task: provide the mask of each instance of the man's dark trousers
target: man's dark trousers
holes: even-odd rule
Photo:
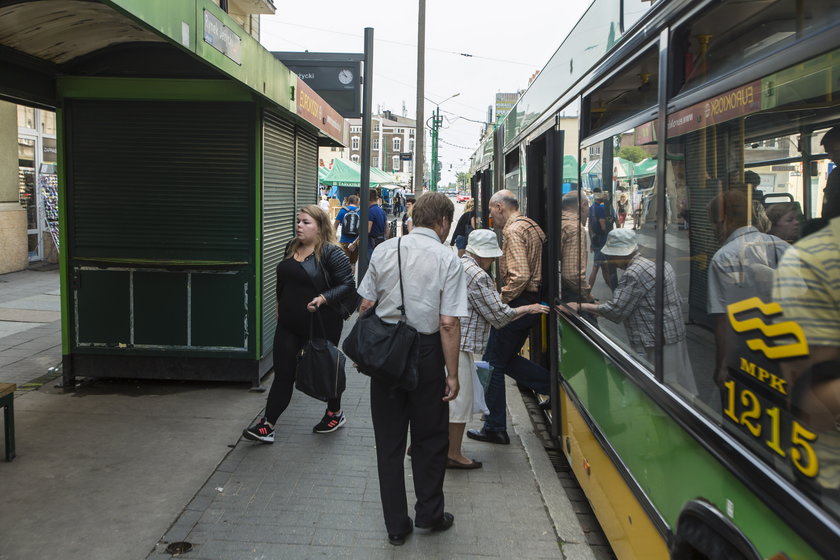
[[[550,378],[548,370],[518,354],[533,328],[540,321],[540,316],[535,314],[527,314],[500,329],[491,328],[487,348],[483,359],[490,364],[492,371],[485,398],[490,413],[485,417],[484,431],[502,431],[506,429],[506,395],[504,375],[506,374],[521,384],[541,394],[550,394]],[[533,304],[539,301],[538,293],[525,292],[510,302],[511,307]]]
[[[371,412],[375,436],[381,499],[387,532],[391,534],[405,534],[410,528],[407,506],[404,466],[407,432],[409,425],[411,430],[412,455],[411,460],[416,499],[415,514],[416,525],[424,527],[432,526],[443,517],[444,509],[443,486],[448,448],[448,402],[442,400],[445,392],[446,382],[445,366],[440,333],[420,335],[419,384],[415,391],[391,390],[377,380],[371,379]]]

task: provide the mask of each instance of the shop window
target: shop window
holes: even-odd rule
[[[18,105],[17,108],[17,112],[18,128],[35,129],[35,109],[26,106]]]
[[[43,134],[50,135],[56,135],[56,116],[54,112],[45,110],[39,110],[40,124],[40,130]]]
[[[840,16],[840,4],[833,0],[748,0],[717,3],[702,15],[684,25],[675,32],[675,49],[683,51],[674,59],[683,61],[676,66],[675,94],[714,80],[773,52],[786,47],[836,22]]]
[[[587,135],[622,121],[643,110],[653,107],[657,103],[658,63],[658,51],[656,47],[651,47],[619,74],[600,87],[585,99],[589,114]]]

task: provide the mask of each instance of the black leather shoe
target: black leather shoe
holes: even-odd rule
[[[388,539],[390,544],[394,546],[402,546],[405,542],[407,535],[413,532],[413,525],[409,523],[408,529],[405,533],[393,534],[388,534]]]
[[[506,445],[510,443],[510,439],[506,431],[487,431],[482,428],[481,430],[471,429],[467,431],[467,437],[474,440],[490,443],[501,444]]]
[[[452,527],[454,523],[454,515],[448,512],[444,512],[442,517],[436,522],[429,527],[417,526],[417,530],[418,529],[424,532],[440,532],[445,531]]]

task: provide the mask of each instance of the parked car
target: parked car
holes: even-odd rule
[[[472,199],[471,195],[465,194],[460,194],[456,196],[456,202],[460,203],[468,201]]]

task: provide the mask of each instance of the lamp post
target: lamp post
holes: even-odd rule
[[[435,104],[435,111],[431,118],[431,137],[432,145],[430,181],[430,189],[437,192],[437,186],[440,179],[440,164],[438,158],[438,143],[439,135],[438,131],[442,124],[442,118],[440,114],[439,106],[451,99],[460,95],[460,91]]]

